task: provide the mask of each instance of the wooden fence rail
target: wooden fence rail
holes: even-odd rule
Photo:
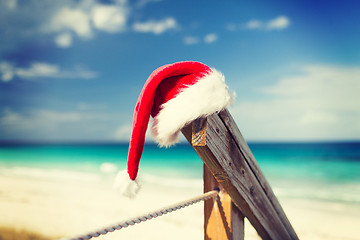
[[[280,204],[263,174],[256,160],[233,119],[227,109],[223,111],[212,115],[205,118],[201,118],[194,121],[182,129],[183,134],[204,162],[204,190],[207,191],[215,187],[219,187],[224,190],[219,200],[209,200],[205,202],[205,239],[244,239],[244,225],[243,218],[246,217],[254,227],[262,239],[299,239],[284,212]],[[218,221],[213,222],[213,219],[218,219]]]

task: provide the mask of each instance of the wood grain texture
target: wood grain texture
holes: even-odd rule
[[[207,119],[205,118],[200,118],[198,119],[192,123],[192,138],[191,142],[192,146],[206,146],[206,133]]]
[[[220,189],[219,197],[215,199],[213,198],[206,200],[204,204],[204,239],[207,240],[244,240],[244,217],[240,211],[232,202],[231,198],[225,191],[218,183],[210,171],[204,163],[204,193],[218,188]]]
[[[263,239],[299,239],[288,220],[277,199],[273,193],[270,186],[263,175],[260,168],[257,163],[230,114],[226,109],[218,114],[214,114],[206,118],[206,144],[202,146],[193,145],[193,147],[209,169],[217,181],[225,190],[229,195],[234,203],[248,219]],[[205,125],[196,119],[193,123],[185,127],[182,131],[189,142],[192,143],[192,125]]]
[[[247,143],[243,137],[240,131],[231,115],[227,109],[219,113],[219,116],[232,136],[243,155],[246,161],[249,165],[252,171],[253,171],[265,193],[272,204],[275,210],[280,217],[284,225],[291,236],[291,239],[296,239],[298,238],[295,231],[292,226],[275,195],[270,185],[266,179],[249,147]]]

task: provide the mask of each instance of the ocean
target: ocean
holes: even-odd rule
[[[265,176],[274,190],[275,194],[281,199],[305,199],[317,201],[324,201],[352,205],[360,205],[360,142],[328,142],[324,143],[248,143]],[[37,179],[46,179],[54,181],[68,181],[89,182],[111,184],[117,171],[126,168],[126,161],[128,144],[120,143],[60,144],[4,144],[0,144],[0,176],[15,177],[19,176]],[[198,188],[202,186],[202,169],[203,163],[189,144],[184,143],[165,149],[153,144],[146,144],[140,164],[139,176],[141,180],[148,184],[173,186],[175,188]]]

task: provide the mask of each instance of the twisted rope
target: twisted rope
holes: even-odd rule
[[[220,193],[216,190],[213,190],[188,200],[184,201],[178,203],[150,213],[130,219],[110,226],[101,229],[97,231],[91,232],[77,237],[66,239],[69,240],[88,240],[92,238],[99,237],[100,235],[104,235],[110,232],[115,232],[113,231],[118,230],[137,224],[135,223],[140,223],[166,214],[177,210],[191,205],[207,199],[216,197]]]

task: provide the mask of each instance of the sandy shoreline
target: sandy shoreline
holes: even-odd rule
[[[46,180],[26,177],[0,176],[0,225],[33,231],[54,238],[59,237],[72,236],[99,229],[101,227],[114,223],[199,195],[202,191],[201,186],[196,186],[192,188],[174,188],[145,183],[138,197],[132,200],[121,197],[113,191],[110,184],[82,182]],[[279,199],[289,219],[293,225],[300,239],[358,239],[358,226],[360,226],[360,208],[357,204],[349,205],[331,202],[325,202],[296,199]],[[98,238],[99,239],[141,239],[145,238],[152,239],[174,239],[203,239],[203,204],[197,204],[192,206],[153,220]],[[249,225],[246,229],[246,239],[259,239],[254,231]]]

